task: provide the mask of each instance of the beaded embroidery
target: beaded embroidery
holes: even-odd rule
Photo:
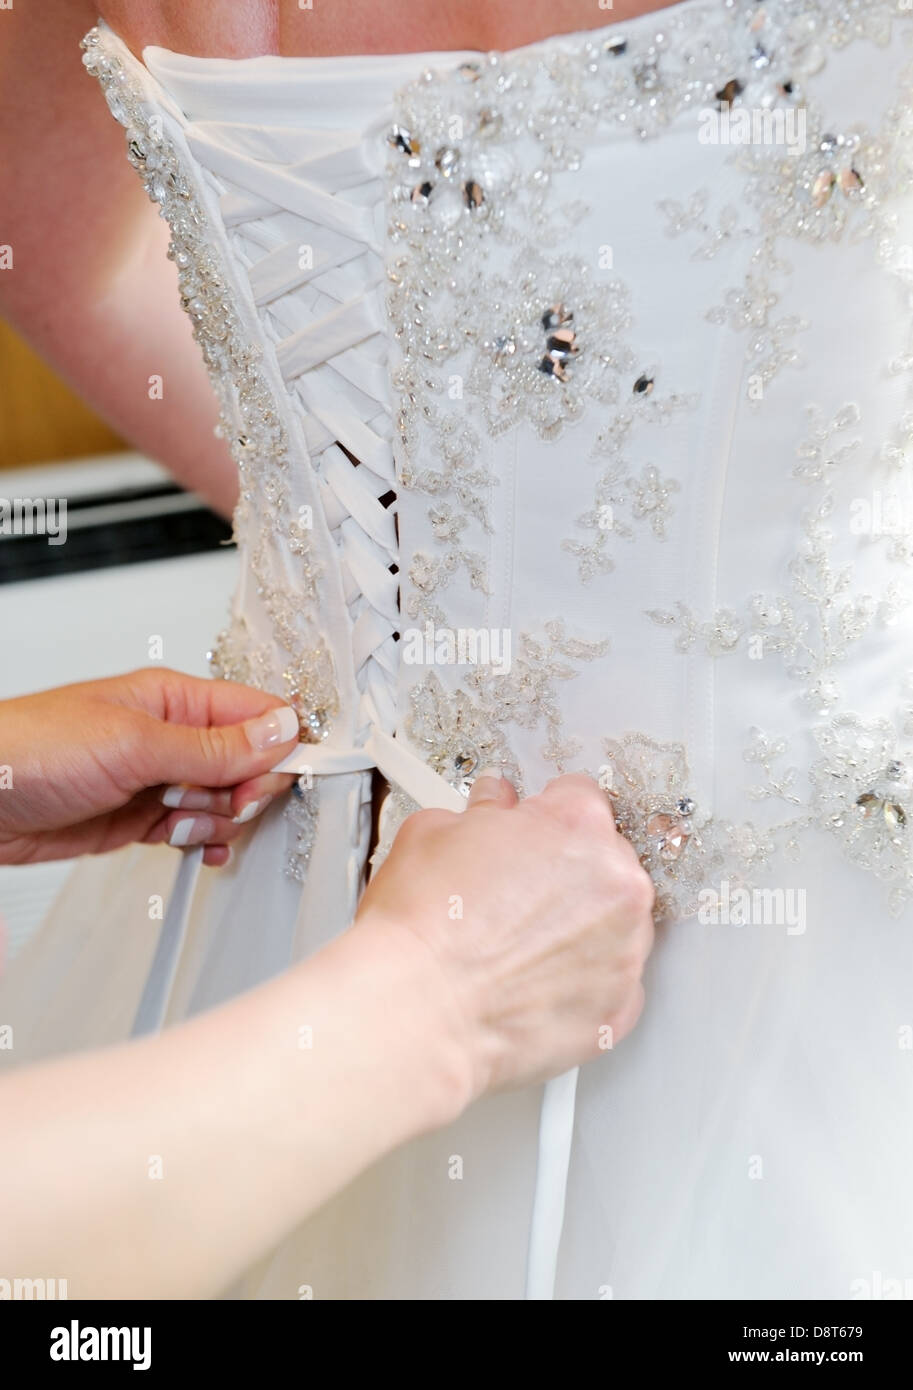
[[[793,339],[809,325],[800,315],[773,316],[792,268],[779,251],[783,241],[872,241],[880,258],[885,260],[892,232],[890,201],[913,186],[913,172],[907,151],[912,123],[909,99],[888,110],[881,131],[873,134],[860,124],[843,132],[827,125],[823,114],[791,83],[790,102],[798,103],[805,123],[802,144],[791,147],[745,143],[731,157],[744,177],[743,204],[756,212],[755,246],[742,284],[727,291],[723,302],[707,310],[708,321],[749,335],[745,356],[750,369],[746,389],[748,401],[757,408],[768,385],[782,369],[801,360]],[[889,38],[891,13],[910,13],[900,0],[896,7],[872,5],[864,16],[847,11],[843,23],[835,26],[833,12],[802,14],[790,26],[798,33],[809,32],[809,41],[801,40],[790,70],[809,76],[825,64],[824,50],[812,37],[818,28],[836,47],[863,33],[881,43]],[[732,205],[723,206],[716,227],[707,211],[710,194],[698,189],[686,207],[667,200],[659,202],[670,237],[697,232],[703,237],[693,253],[695,258],[711,258],[726,240],[753,235]],[[776,6],[765,10],[759,33],[776,24]],[[913,93],[913,67],[901,76],[901,89]],[[776,104],[768,93],[768,106]]]
[[[409,741],[431,767],[463,795],[468,795],[475,776],[485,767],[498,766],[523,794],[523,775],[507,739],[506,726],[545,731],[546,740],[541,753],[561,771],[580,746],[565,734],[556,683],[576,677],[575,664],[596,660],[608,651],[608,641],[589,642],[570,637],[561,619],[546,624],[543,638],[522,633],[511,671],[501,674],[489,666],[475,666],[463,680],[473,693],[460,689],[448,691],[435,671],[430,672],[410,690],[410,706],[404,729]],[[394,788],[385,809],[382,839],[371,861],[376,868],[383,860],[403,819],[418,807],[401,789]]]
[[[843,442],[843,435],[860,421],[859,407],[848,402],[826,423],[819,408],[808,407],[812,432],[798,447],[794,476],[805,484],[826,489],[802,519],[803,544],[789,566],[791,593],[753,595],[743,615],[724,607],[707,620],[698,619],[686,604],[678,602],[674,610],[648,610],[647,615],[656,624],[677,630],[676,649],[686,653],[699,643],[711,657],[747,650],[756,660],[762,655],[778,655],[790,677],[803,682],[802,699],[809,711],[823,714],[842,698],[836,666],[845,660],[850,650],[873,626],[890,627],[913,598],[899,583],[887,584],[880,596],[849,594],[853,571],[849,565],[836,566],[831,556],[832,533],[828,523],[836,504],[829,486],[831,477],[860,446],[859,437]]]
[[[646,532],[659,540],[666,540],[673,511],[673,498],[681,489],[677,478],[663,477],[654,465],[646,464],[636,474],[624,457],[624,449],[636,425],[645,422],[668,424],[676,411],[694,408],[698,397],[654,391],[658,369],[650,368],[639,375],[629,387],[625,404],[616,408],[609,424],[600,431],[592,452],[594,462],[606,461],[595,488],[592,508],[577,519],[577,525],[593,533],[589,542],[568,538],[562,541],[562,548],[577,558],[580,577],[586,584],[598,574],[611,572],[616,566],[610,543],[616,539],[629,541]]]
[[[543,439],[557,439],[565,422],[580,418],[588,400],[610,405],[619,396],[618,373],[633,374],[636,359],[621,337],[631,323],[627,292],[618,280],[592,286],[590,267],[575,257],[551,267],[543,258],[524,251],[505,278],[479,279],[475,297],[468,297],[454,318],[454,356],[463,346],[472,354],[466,377],[466,390],[480,399],[489,433],[494,437],[526,419]]]
[[[557,270],[528,245],[519,261],[538,260],[518,335],[503,305],[519,292],[499,281],[494,313],[475,307],[476,253],[484,239],[508,240],[518,227],[534,230],[538,247],[555,247],[578,209],[556,206],[556,178],[581,164],[577,138],[604,123],[624,126],[647,139],[683,111],[720,104],[801,110],[810,118],[811,142],[803,157],[749,148],[735,156],[746,181],[745,207],[760,220],[760,232],[729,204],[714,223],[708,193],[699,190],[687,206],[661,202],[671,235],[699,234],[695,257],[709,260],[732,239],[757,241],[744,282],[707,316],[748,334],[749,391],[798,359],[793,339],[806,326],[799,315],[773,316],[775,279],[788,270],[774,249],[778,235],[816,239],[872,235],[887,188],[884,139],[857,130],[831,135],[808,105],[803,86],[825,63],[826,51],[862,37],[886,44],[903,0],[727,5],[714,15],[694,9],[659,15],[654,33],[587,42],[582,49],[481,59],[452,74],[429,74],[402,95],[390,144],[389,315],[402,354],[393,380],[401,395],[398,425],[403,485],[431,491],[436,503],[432,529],[445,548],[441,556],[416,555],[405,610],[443,617],[434,595],[464,566],[482,592],[488,587],[482,558],[465,546],[474,519],[487,527],[480,497],[491,484],[470,417],[445,405],[445,377],[470,342],[479,357],[468,389],[482,399],[481,420],[491,435],[527,412],[541,431],[543,387],[563,387],[574,370],[577,322],[564,342],[563,370],[536,378],[535,355],[541,348],[533,296],[538,285],[552,294]],[[765,862],[782,834],[790,846],[812,812],[769,830],[718,822],[693,804],[684,750],[634,734],[606,745],[612,765],[602,773],[620,823],[656,880],[660,913],[693,911],[697,891],[715,874],[743,882]],[[724,608],[704,621],[684,607],[650,616],[676,629],[682,651],[701,641],[714,655],[733,651],[758,636],[806,683],[808,705],[821,713],[840,698],[830,667],[874,623],[896,611],[897,596],[885,595],[880,606],[841,597],[849,580],[827,558],[826,497],[804,520],[805,547],[791,570],[796,596],[755,596],[745,616]],[[595,451],[609,457],[590,510],[577,520],[594,538],[564,541],[585,580],[614,567],[609,538],[631,539],[637,522],[664,537],[678,484],[648,465],[632,471],[622,453],[636,417],[627,407],[601,432]],[[407,731],[423,747],[454,697],[426,680],[420,696],[438,711]],[[632,368],[621,288],[612,281],[608,291],[617,308],[612,346],[620,372]],[[798,599],[819,591],[825,654],[818,666],[807,619],[797,617]],[[579,279],[577,271],[555,296],[555,323],[561,327]],[[490,406],[519,353],[522,364],[503,412]],[[816,442],[796,463],[796,477],[817,480]],[[841,465],[840,446],[824,459],[825,474]],[[561,428],[561,395],[544,429]],[[651,369],[636,379],[640,393],[652,394]],[[468,681],[490,691],[493,681],[474,671]],[[768,778],[794,803],[788,778]],[[694,402],[670,395],[671,410]],[[445,466],[428,466],[437,451]],[[853,424],[850,410],[837,431]]]
[[[775,846],[769,834],[748,823],[740,825],[716,819],[696,804],[689,791],[690,775],[685,749],[679,744],[660,744],[641,734],[629,734],[618,740],[606,740],[604,747],[609,760],[599,770],[599,782],[611,801],[619,830],[629,839],[654,883],[656,894],[654,914],[658,919],[692,916],[697,911],[700,892],[725,876],[734,887],[750,886],[752,875],[764,867]]]
[[[852,567],[836,565],[831,556],[832,533],[827,523],[834,510],[832,475],[859,449],[860,439],[846,436],[860,421],[859,407],[848,402],[827,421],[818,407],[808,407],[811,431],[795,451],[799,462],[793,470],[797,481],[822,493],[803,521],[804,544],[789,566],[793,592],[774,596],[754,595],[745,618],[725,609],[702,623],[681,603],[675,613],[650,611],[653,621],[678,629],[676,647],[685,652],[699,641],[711,656],[728,655],[755,642],[759,651],[780,656],[789,675],[802,683],[802,700],[808,710],[829,720],[809,730],[822,755],[809,766],[809,792],[801,794],[797,767],[778,767],[790,744],[752,728],[744,760],[760,768],[764,777],[747,791],[753,800],[779,802],[792,808],[788,819],[764,831],[771,845],[781,844],[790,857],[799,857],[801,835],[814,828],[834,835],[848,859],[890,883],[889,910],[898,914],[913,894],[913,841],[907,828],[908,813],[913,813],[913,750],[903,742],[910,732],[909,715],[900,710],[896,729],[886,720],[865,721],[854,713],[836,710],[843,698],[838,671],[853,647],[873,626],[889,627],[913,598],[897,584],[887,584],[881,596],[850,593]]]
[[[217,640],[211,658],[214,674],[272,690],[281,690],[300,717],[303,742],[324,739],[338,708],[331,655],[309,614],[306,600],[315,598],[319,572],[309,553],[308,535],[288,505],[288,443],[278,408],[260,366],[261,348],[248,340],[232,301],[231,276],[214,249],[217,243],[188,161],[164,131],[161,118],[144,99],[141,89],[97,28],[82,40],[85,69],[99,81],[113,116],[125,129],[128,158],[172,231],[168,254],[177,267],[181,304],[188,316],[220,405],[220,432],[227,440],[239,472],[241,493],[234,520],[236,539],[251,527],[254,506],[258,539],[250,549],[250,566],[278,648],[289,658],[282,670],[270,644],[253,644],[243,617],[236,617]],[[279,536],[296,560],[294,586],[275,582],[265,536]],[[314,808],[305,826],[297,809],[296,848],[289,871],[299,877],[312,841],[316,814]]]

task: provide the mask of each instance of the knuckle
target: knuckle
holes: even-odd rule
[[[543,793],[547,802],[555,809],[560,806],[563,817],[581,828],[611,824],[614,829],[614,822],[608,798],[592,777],[582,773],[563,774],[548,784]]]
[[[151,720],[145,715],[125,711],[119,712],[113,721],[109,715],[108,730],[115,734],[109,758],[113,752],[119,767],[125,770],[132,769],[143,781],[151,777],[154,764],[154,739],[150,737]]]
[[[614,820],[608,798],[595,781],[588,777],[577,778],[569,791],[577,813],[589,823],[600,826],[610,822],[614,827]]]
[[[632,860],[624,868],[618,886],[619,909],[636,925],[651,914],[655,899],[655,891],[651,878],[637,860],[632,851]]]
[[[650,876],[638,862],[636,874],[633,880],[635,901],[638,911],[645,916],[649,916],[652,912],[656,897],[654,884]]]
[[[139,668],[130,674],[130,680],[140,682],[147,686],[152,684],[163,675],[170,674],[163,669],[147,665]]]
[[[148,665],[139,668],[131,674],[129,679],[135,683],[139,683],[145,690],[156,691],[171,686],[180,679],[179,674],[170,667]]]
[[[196,733],[199,743],[201,752],[206,761],[215,765],[220,765],[229,761],[231,750],[230,742],[227,729],[220,726],[203,726],[197,728]]]
[[[628,942],[626,947],[617,958],[615,964],[615,975],[630,987],[639,982],[644,968],[646,958],[638,941]]]

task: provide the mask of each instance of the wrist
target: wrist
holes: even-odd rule
[[[387,1045],[396,1060],[399,1093],[408,1105],[404,1121],[417,1135],[452,1123],[485,1087],[481,1083],[474,1009],[466,982],[456,980],[422,936],[409,928],[403,921],[372,905],[361,909],[354,925],[337,943],[355,955],[359,969],[369,971],[374,995],[381,1009]]]

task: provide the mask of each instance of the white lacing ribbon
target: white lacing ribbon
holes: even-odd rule
[[[192,156],[209,171],[219,188],[218,210],[229,238],[238,238],[239,259],[244,261],[252,302],[267,330],[277,367],[302,427],[329,531],[338,551],[334,558],[352,625],[352,665],[358,699],[351,728],[358,744],[375,728],[391,731],[396,727],[396,633],[399,623],[395,506],[387,505],[396,488],[382,296],[382,173],[386,147],[378,120],[362,129],[309,128],[305,109],[299,127],[283,128],[280,152],[271,139],[222,119],[188,123],[186,141]]]
[[[396,488],[390,425],[386,364],[371,345],[384,342],[379,263],[372,271],[366,251],[379,252],[374,211],[363,198],[364,184],[378,177],[364,137],[338,132],[331,158],[315,154],[281,166],[218,142],[230,130],[213,123],[184,130],[191,153],[224,185],[219,205],[225,229],[238,229],[248,248],[263,251],[247,268],[252,302],[270,322],[277,366],[288,388],[305,406],[304,437],[319,479],[326,521],[338,545],[343,588],[352,623],[352,658],[359,700],[354,724],[364,746],[303,745],[276,770],[326,776],[377,769],[421,805],[462,811],[466,801],[404,744],[382,731],[396,727],[396,631],[399,625],[395,508],[380,501]],[[546,1085],[540,1125],[539,1160],[528,1256],[527,1298],[552,1298],[574,1118],[575,1070]],[[164,1022],[183,950],[203,849],[185,850],[133,1030],[135,1036],[159,1030]],[[309,284],[332,305],[302,327],[297,291]],[[302,234],[278,245],[271,239],[269,219],[275,213],[302,218]],[[321,232],[310,265],[300,255],[307,227],[317,224]],[[326,131],[311,141],[302,130],[302,150],[325,148]]]
[[[573,1131],[577,1069],[550,1081],[545,1088],[541,1111],[536,1185],[530,1231],[526,1295],[527,1299],[552,1299],[563,1220],[568,1169]],[[463,811],[466,800],[405,744],[374,728],[362,749],[347,749],[324,745],[302,745],[273,769],[278,772],[330,776],[378,768],[389,781],[398,785],[421,806]],[[134,1037],[159,1030],[164,1022],[186,935],[193,895],[203,856],[202,846],[185,852],[164,921],[153,964],[133,1027]]]

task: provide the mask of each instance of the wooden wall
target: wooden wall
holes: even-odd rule
[[[33,463],[48,462],[124,449],[128,446],[96,416],[14,332],[0,319],[0,468],[14,468]]]

